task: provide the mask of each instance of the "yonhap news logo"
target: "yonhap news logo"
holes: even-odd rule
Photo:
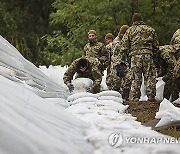
[[[109,144],[113,147],[116,148],[122,145],[123,141],[123,137],[121,133],[112,133],[109,137],[108,142],[109,140]]]
[[[123,134],[119,132],[114,132],[116,133],[113,133],[109,136],[108,141],[111,147],[112,146],[113,148],[117,148],[123,145],[138,144],[180,144],[180,138],[169,137],[165,136],[149,137],[140,137],[134,136],[136,137],[130,136],[132,137],[123,136]]]

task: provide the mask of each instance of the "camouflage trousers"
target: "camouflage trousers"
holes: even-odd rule
[[[142,73],[144,77],[144,83],[146,87],[146,93],[149,99],[154,98],[155,98],[156,90],[156,73],[155,66],[153,62],[152,56],[149,54],[144,54],[140,55],[136,55],[131,57],[131,64],[132,82],[130,94],[130,99],[139,98],[140,98],[141,94],[140,90],[142,82]]]
[[[172,66],[168,68],[168,70],[165,76],[163,76],[163,79],[166,84],[165,83],[164,92],[163,94],[164,98],[165,98],[169,100],[171,96],[171,100],[172,102],[179,98],[180,86],[180,73],[178,72],[180,69],[178,68],[178,64],[174,67]],[[179,63],[180,65],[180,60]]]
[[[172,102],[179,98],[180,86],[180,78],[178,78],[176,79],[171,76],[166,82],[164,89],[164,93],[163,94],[164,98],[168,99],[169,101],[170,97],[171,95],[171,100]]]
[[[119,92],[122,93],[124,89],[129,89],[130,91],[131,85],[131,76],[130,71],[128,68],[125,72],[125,76],[123,77],[121,77],[117,76],[117,73],[115,68],[115,64],[111,64],[110,71],[107,76],[106,80],[106,84],[107,84],[109,90],[114,90]]]

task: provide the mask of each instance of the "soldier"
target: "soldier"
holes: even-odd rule
[[[108,52],[108,61],[107,72],[106,81],[108,77],[109,79],[110,75],[109,77],[110,73],[110,67],[111,63],[112,49],[112,44],[114,37],[112,34],[113,33],[107,33],[105,37],[106,47],[106,48]]]
[[[70,92],[71,92],[75,89],[74,88],[71,82],[75,73],[77,73],[75,77],[75,78],[79,78],[83,77],[84,78],[88,78],[92,80],[93,81],[93,85],[92,89],[93,93],[97,93],[100,92],[100,86],[102,78],[102,76],[99,70],[98,69],[99,61],[95,58],[87,58],[81,57],[83,58],[79,58],[73,61],[71,65],[70,65],[65,73],[63,78],[64,82],[68,87]]]
[[[98,59],[100,63],[99,68],[100,71],[103,75],[103,71],[107,68],[108,64],[108,53],[103,43],[98,42],[97,39],[97,35],[95,30],[89,30],[88,34],[88,38],[89,42],[85,45],[84,50],[84,56],[88,57],[87,58],[91,57],[92,58],[96,58]]]
[[[171,100],[172,102],[179,98],[180,86],[180,78],[178,73],[179,71],[179,67],[180,59],[179,61],[180,53],[180,29],[178,29],[174,34],[171,40],[171,41],[170,45],[166,45],[160,48],[162,58],[167,62],[168,66],[167,72],[163,77],[163,81],[166,82],[164,89],[164,98],[169,99],[171,95]]]
[[[131,86],[130,97],[129,97],[131,101],[138,101],[141,95],[140,89],[142,81],[142,73],[144,77],[144,82],[146,86],[146,92],[149,101],[155,101],[156,87],[156,75],[155,66],[153,60],[153,56],[158,52],[159,46],[156,33],[154,29],[151,27],[145,24],[142,20],[141,14],[137,13],[135,13],[132,18],[132,26],[127,30],[122,39],[122,43],[121,48],[122,52],[126,53],[130,56],[131,60],[132,85]]]
[[[173,87],[172,92],[172,101],[174,101],[179,98],[180,90],[180,57],[179,57],[175,65],[173,72],[173,84],[171,86]]]
[[[111,58],[110,73],[106,80],[106,83],[108,87],[108,89],[117,91],[121,93],[123,99],[127,99],[128,98],[131,84],[131,78],[130,73],[129,66],[125,57],[122,53],[120,47],[122,37],[126,31],[128,27],[127,25],[123,25],[120,29],[119,35],[117,36],[115,41],[113,41],[112,54]]]

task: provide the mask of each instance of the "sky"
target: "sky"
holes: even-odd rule
[[[68,67],[54,66],[47,67],[41,66],[38,68],[28,61],[10,44],[2,37],[0,37],[0,111],[0,154],[30,154],[34,153],[43,154],[101,154],[117,153],[128,154],[136,153],[141,154],[149,154],[170,153],[174,154],[179,153],[180,148],[179,143],[175,138],[163,135],[144,126],[132,116],[125,111],[129,107],[124,104],[120,94],[115,91],[109,91],[103,82],[102,87],[103,91],[97,94],[92,94],[83,91],[91,82],[87,79],[81,79],[74,81],[75,87],[75,92],[70,94],[62,79],[64,73]],[[167,118],[159,123],[162,125],[169,120],[179,120],[179,109],[177,108],[167,100],[163,100],[158,113],[156,115],[158,119]]]

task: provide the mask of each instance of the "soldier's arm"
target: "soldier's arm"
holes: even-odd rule
[[[154,30],[154,35],[153,48],[153,53],[157,54],[155,53],[158,52],[159,50],[159,43],[156,32]]]
[[[126,60],[125,56],[126,57],[124,52],[122,52],[121,48],[120,43],[117,43],[114,49],[114,56],[116,59],[117,60],[113,62],[117,62],[119,65],[119,63],[121,60],[125,61]]]
[[[173,47],[176,51],[180,51],[180,31],[179,29],[179,33],[178,33],[174,36],[173,37],[171,41],[171,45],[173,45]]]
[[[130,30],[128,29],[124,35],[120,43],[120,51],[119,56],[122,60],[125,59],[125,60],[129,65],[129,67],[131,62],[130,61],[130,55],[129,57],[131,50],[130,48],[131,44],[130,35],[129,37],[130,33]]]
[[[86,56],[87,47],[87,43],[84,47],[83,54],[83,56]]]
[[[104,45],[103,43],[101,46],[101,54],[99,58],[100,61],[103,66],[105,67],[109,66],[108,65],[109,54],[108,51]],[[105,69],[106,68],[104,68],[104,69]]]
[[[127,55],[129,54],[130,50],[130,45],[129,32],[129,28],[124,35],[121,41],[120,47],[121,45],[121,50],[122,54]]]
[[[74,75],[76,72],[76,67],[77,61],[75,61],[77,60],[73,61],[71,65],[69,66],[67,70],[64,74],[63,79],[65,84],[71,83],[72,80]]]
[[[173,77],[176,78],[180,78],[180,58],[179,58],[176,63],[173,71]]]

